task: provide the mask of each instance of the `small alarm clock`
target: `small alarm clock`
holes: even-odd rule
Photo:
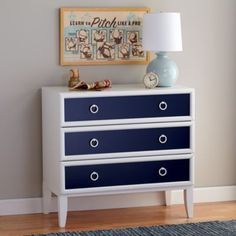
[[[159,81],[159,78],[157,74],[153,72],[148,72],[150,73],[146,73],[143,79],[143,82],[146,88],[150,88],[148,89],[154,88],[158,85]]]

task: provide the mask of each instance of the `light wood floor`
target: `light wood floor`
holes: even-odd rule
[[[57,213],[51,213],[47,215],[39,214],[8,216],[0,216],[0,236],[10,235],[14,236],[21,235],[29,235],[35,233],[63,232],[68,231],[94,230],[99,229],[121,228],[128,227],[173,224],[217,220],[225,220],[236,219],[236,202],[223,202],[219,203],[214,203],[194,204],[194,218],[190,219],[186,219],[185,210],[183,205],[161,206],[132,208],[89,211],[71,212],[68,213],[67,224],[65,229],[58,228],[57,219]]]

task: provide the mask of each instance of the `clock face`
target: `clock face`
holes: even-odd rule
[[[154,88],[158,85],[159,79],[158,75],[157,74],[153,72],[148,72],[150,73],[147,73],[144,77],[143,81],[146,88]]]

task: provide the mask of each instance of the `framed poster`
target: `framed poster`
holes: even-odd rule
[[[60,8],[60,65],[87,65],[110,64],[147,64],[149,61],[149,53],[144,51],[142,45],[142,37],[143,17],[145,13],[149,12],[149,8]]]

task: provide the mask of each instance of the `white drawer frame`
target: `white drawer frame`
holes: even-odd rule
[[[86,93],[69,93],[71,94],[65,93],[60,94],[60,119],[61,127],[90,126],[102,125],[123,124],[147,123],[160,122],[184,121],[189,121],[194,120],[195,114],[195,98],[193,89],[183,89],[181,90],[177,89],[173,89],[163,88],[160,90],[150,90],[130,91],[113,91],[111,92],[107,91],[101,95],[102,94],[98,92]],[[151,95],[167,95],[171,94],[190,94],[190,116],[173,116],[169,117],[167,116],[163,117],[143,118],[117,119],[95,120],[81,121],[65,122],[64,117],[64,99],[69,98],[90,98],[100,96],[105,97],[126,96]]]
[[[60,167],[61,171],[61,194],[73,194],[76,196],[86,196],[110,194],[116,194],[127,193],[127,190],[129,193],[138,192],[154,192],[158,191],[163,188],[176,187],[178,188],[186,186],[191,186],[193,182],[194,175],[193,174],[193,154],[187,154],[185,155],[178,155],[158,156],[140,157],[124,158],[104,159],[98,160],[76,161],[62,162]],[[72,189],[68,189],[70,190],[65,189],[65,170],[64,172],[66,166],[80,166],[87,165],[102,164],[125,163],[143,162],[154,161],[178,160],[181,159],[189,159],[190,161],[189,171],[190,175],[190,180],[188,181],[170,182],[166,183],[146,184],[127,185],[117,186],[98,187],[92,188]]]
[[[61,161],[86,160],[93,159],[112,158],[123,157],[142,156],[159,155],[176,154],[183,153],[181,154],[194,153],[194,132],[195,134],[193,122],[172,122],[170,123],[159,123],[143,124],[121,125],[103,126],[79,127],[61,128],[61,133],[60,137],[61,146],[60,144],[61,149],[60,153]],[[91,131],[122,130],[137,129],[154,128],[177,127],[183,127],[188,125],[190,128],[190,148],[186,149],[180,149],[158,150],[151,151],[129,152],[123,152],[95,154],[72,155],[65,156],[65,132],[84,132]]]

